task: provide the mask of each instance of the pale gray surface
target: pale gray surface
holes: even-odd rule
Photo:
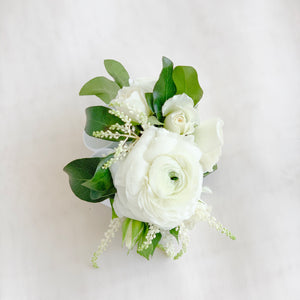
[[[299,159],[300,39],[300,4],[299,0],[235,1],[157,1],[86,0],[82,1],[0,0],[0,112],[1,154],[0,193],[1,197],[0,224],[0,299],[238,299],[299,299],[300,251]],[[76,199],[69,189],[67,177],[62,171],[64,165],[73,159],[92,155],[82,143],[85,107],[99,103],[96,97],[78,97],[78,91],[83,83],[94,76],[104,74],[103,58],[114,58],[123,62],[133,77],[157,76],[160,71],[162,54],[168,56],[177,64],[193,65],[198,71],[205,95],[201,104],[201,117],[221,116],[225,123],[225,142],[223,156],[217,172],[205,180],[215,193],[206,200],[214,206],[214,214],[236,234],[237,240],[233,242],[201,223],[194,231],[189,251],[180,261],[172,262],[158,251],[150,262],[120,247],[120,233],[100,261],[101,269],[92,269],[88,261],[106,229],[110,219],[109,209],[101,205],[89,204]]]

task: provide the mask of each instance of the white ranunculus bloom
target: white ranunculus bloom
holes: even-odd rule
[[[213,171],[213,167],[218,161],[220,157],[222,152],[223,140],[223,128],[224,122],[220,119],[210,119],[202,122],[196,127],[194,132],[195,142],[198,146],[202,153],[202,156],[200,162],[203,168],[203,172],[209,172]]]
[[[137,220],[154,224],[163,229],[170,229],[179,225],[185,220],[190,218],[194,212],[201,193],[203,176],[202,168],[199,162],[202,153],[193,141],[193,136],[182,136],[168,131],[162,128],[150,127],[144,133],[125,159],[114,164],[110,168],[114,184],[117,190],[114,202],[114,209],[119,217],[123,216]]]
[[[112,100],[110,104],[117,108],[120,111],[124,113],[134,121],[139,123],[139,114],[144,114],[148,116],[152,113],[148,105],[144,94],[148,92],[152,92],[154,84],[152,80],[141,79],[139,80],[130,80],[130,86],[124,87],[118,91],[117,97],[113,100]]]
[[[165,118],[164,127],[170,131],[175,132],[179,134],[190,134],[194,132],[194,128],[197,121],[197,113],[194,107],[194,102],[190,97],[185,94],[179,94],[181,95],[176,95],[169,99],[165,102],[162,108],[162,113]]]

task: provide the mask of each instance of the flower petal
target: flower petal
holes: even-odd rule
[[[179,94],[181,95],[176,95],[169,99],[165,102],[162,108],[162,112],[163,116],[165,116],[175,111],[182,110],[184,111],[193,109],[194,103],[192,99],[188,96],[185,94]]]
[[[194,137],[175,134],[164,129],[151,126],[146,130],[126,157],[110,167],[110,169],[117,192],[114,202],[114,207],[115,211],[120,218],[122,216],[143,222],[154,224],[163,229],[170,229],[179,225],[193,214],[198,201],[201,195],[203,172],[202,168],[199,162],[201,157],[201,151],[194,143]]]
[[[195,142],[198,146],[202,152],[202,156],[200,160],[204,172],[213,172],[213,167],[218,161],[221,155],[223,143],[223,128],[224,122],[220,119],[212,119],[205,121],[201,122],[195,129],[194,135],[195,137]]]
[[[155,86],[156,81],[151,78],[144,78],[132,79],[130,78],[129,80],[130,86],[134,86],[142,88],[144,93],[153,92],[154,84]]]

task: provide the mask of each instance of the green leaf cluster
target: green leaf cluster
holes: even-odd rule
[[[156,233],[156,235],[154,239],[153,239],[151,243],[147,248],[143,249],[141,249],[141,245],[146,241],[146,237],[148,233],[149,229],[149,224],[145,223],[145,226],[143,231],[138,242],[138,246],[137,253],[144,257],[148,260],[150,259],[150,256],[153,256],[155,250],[158,245],[158,244],[162,237],[161,233]]]
[[[203,91],[198,81],[198,76],[196,71],[193,67],[189,66],[178,66],[173,69],[173,62],[169,59],[163,56],[162,61],[163,67],[158,80],[155,85],[152,93],[146,93],[145,97],[149,107],[156,116],[159,122],[163,122],[164,119],[162,115],[162,108],[165,102],[176,94],[186,94],[193,99],[195,105],[197,105],[203,95]]]
[[[111,76],[114,80],[114,81],[102,76],[94,78],[87,82],[80,90],[79,95],[94,95],[98,97],[103,100],[107,104],[109,104],[111,100],[115,99],[120,88],[127,86],[129,86],[129,74],[121,63],[115,60],[108,59],[103,62],[107,71]],[[104,131],[108,130],[111,125],[118,123],[123,126],[124,122],[117,117],[108,113],[109,108],[102,106],[94,106],[86,109],[86,120],[85,131],[88,135],[93,136],[93,131]],[[120,141],[124,139],[124,136],[117,139],[111,138],[107,138],[103,137],[102,139],[113,141]]]
[[[75,195],[82,200],[94,203],[103,201],[108,198],[113,198],[116,192],[111,175],[109,169],[102,169],[103,164],[109,160],[112,156],[112,154],[102,158],[97,157],[78,159],[73,161],[66,165],[63,170],[69,175],[69,180],[70,186]]]
[[[122,228],[122,241],[123,245],[125,244],[129,251],[133,249],[137,244],[137,253],[149,260],[151,256],[153,256],[154,252],[157,247],[162,236],[161,233],[157,233],[155,237],[150,244],[145,249],[143,243],[144,245],[149,229],[149,224],[141,221],[135,220],[127,218],[123,221]]]
[[[108,160],[112,158],[113,154],[103,158],[86,158],[74,160],[64,167],[64,171],[69,175],[69,182],[72,190],[77,197],[88,202],[100,202],[110,197],[112,205],[114,196],[116,192],[109,169],[103,169],[102,167]],[[115,98],[120,88],[125,86],[129,86],[129,74],[120,62],[110,59],[104,61],[105,68],[114,80],[114,81],[102,76],[91,79],[81,88],[79,95],[94,95],[100,98],[107,104]],[[85,132],[92,137],[94,131],[107,131],[111,125],[118,123],[121,125],[125,124],[121,119],[109,113],[109,108],[102,106],[95,106],[86,108],[86,119]],[[119,141],[125,138],[121,137],[118,139],[106,138],[111,141]],[[113,209],[113,218],[117,217]]]
[[[153,89],[153,93],[145,93],[145,97],[148,105],[154,115],[152,116],[156,121],[152,124],[158,126],[163,126],[164,118],[162,114],[162,108],[165,102],[176,94],[180,94],[185,93],[193,99],[195,106],[199,102],[203,94],[203,91],[199,84],[196,70],[190,66],[174,66],[172,61],[166,57],[162,57],[162,69],[158,79]],[[110,74],[114,81],[102,76],[94,78],[87,82],[80,91],[79,95],[95,95],[101,99],[107,104],[117,96],[119,89],[124,87],[129,86],[129,74],[121,63],[111,59],[106,59],[104,63],[106,70]],[[106,131],[112,125],[116,123],[124,124],[119,118],[108,113],[109,109],[103,106],[95,106],[87,108],[86,113],[87,118],[85,130],[88,135],[92,136],[94,131]],[[117,140],[106,138],[102,138],[107,140],[119,141],[125,138],[121,137]]]
[[[102,76],[93,78],[86,83],[80,90],[79,95],[94,95],[98,97],[102,100],[107,104],[116,97],[119,89],[125,86],[129,86],[129,75],[128,73],[121,63],[111,59],[108,59],[103,62],[107,71],[111,76],[115,80],[113,81]]]
[[[153,114],[149,119],[150,124],[157,126],[163,126],[164,118],[162,114],[162,108],[165,102],[175,95],[184,93],[193,99],[195,105],[197,105],[203,95],[203,91],[198,81],[198,76],[196,71],[193,67],[187,66],[174,66],[172,61],[166,57],[162,57],[162,69],[158,79],[154,86],[152,93],[146,93],[145,96],[147,103]],[[113,205],[116,190],[109,169],[103,169],[102,166],[114,155],[112,154],[102,158],[95,157],[74,160],[64,167],[64,171],[68,174],[70,186],[75,195],[82,200],[95,203],[109,198],[112,209],[112,218],[117,218]],[[94,95],[98,97],[107,104],[117,96],[119,90],[124,87],[129,86],[129,74],[121,63],[111,59],[106,59],[104,63],[106,70],[113,80],[107,78],[102,76],[96,77],[88,81],[80,90],[79,95]],[[125,219],[123,226],[123,243],[130,245],[130,249],[137,245],[137,252],[148,260],[153,254],[161,238],[161,233],[157,233],[151,244],[145,249],[141,246],[145,242],[149,229],[149,224],[135,220],[129,219]],[[86,119],[85,132],[92,137],[95,131],[107,131],[113,125],[117,123],[123,126],[124,122],[121,119],[109,113],[109,108],[102,106],[94,106],[86,108]],[[169,231],[178,241],[178,229],[173,228]],[[113,141],[121,141],[125,137],[115,138],[102,138]],[[139,129],[139,124],[135,124],[138,131]],[[204,177],[211,173],[205,172]],[[214,171],[217,167],[218,166],[214,166]]]

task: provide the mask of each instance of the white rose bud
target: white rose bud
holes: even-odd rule
[[[194,135],[195,139],[195,142],[198,146],[202,153],[202,156],[200,162],[203,168],[203,172],[213,172],[213,167],[218,161],[220,157],[222,152],[223,140],[223,128],[224,122],[220,119],[211,119],[206,121],[201,122],[195,129]]]
[[[123,238],[123,243],[125,243],[125,246],[130,250],[135,246],[142,233],[144,228],[144,224],[143,223],[139,221],[126,218],[123,222],[122,226]]]
[[[152,92],[154,84],[154,82],[149,80],[140,80],[132,81],[131,79],[129,87],[124,87],[118,91],[117,97],[113,100],[112,100],[110,104],[115,107],[129,117],[134,121],[139,123],[140,121],[139,115],[142,114],[148,117],[152,113],[148,105],[144,94],[148,92]]]
[[[202,168],[199,162],[201,157],[201,151],[193,142],[193,136],[182,136],[168,131],[162,128],[152,127],[148,127],[129,153],[126,158],[112,165],[110,169],[117,192],[114,201],[114,209],[119,217],[125,217],[156,225],[162,229],[170,229],[182,224],[183,221],[188,219],[193,215],[201,193],[203,176]]]
[[[162,113],[165,117],[164,126],[167,130],[181,134],[190,134],[194,132],[194,128],[197,120],[197,116],[196,111],[194,108],[194,102],[190,97],[185,94],[176,95],[169,99],[165,102],[162,108]]]

